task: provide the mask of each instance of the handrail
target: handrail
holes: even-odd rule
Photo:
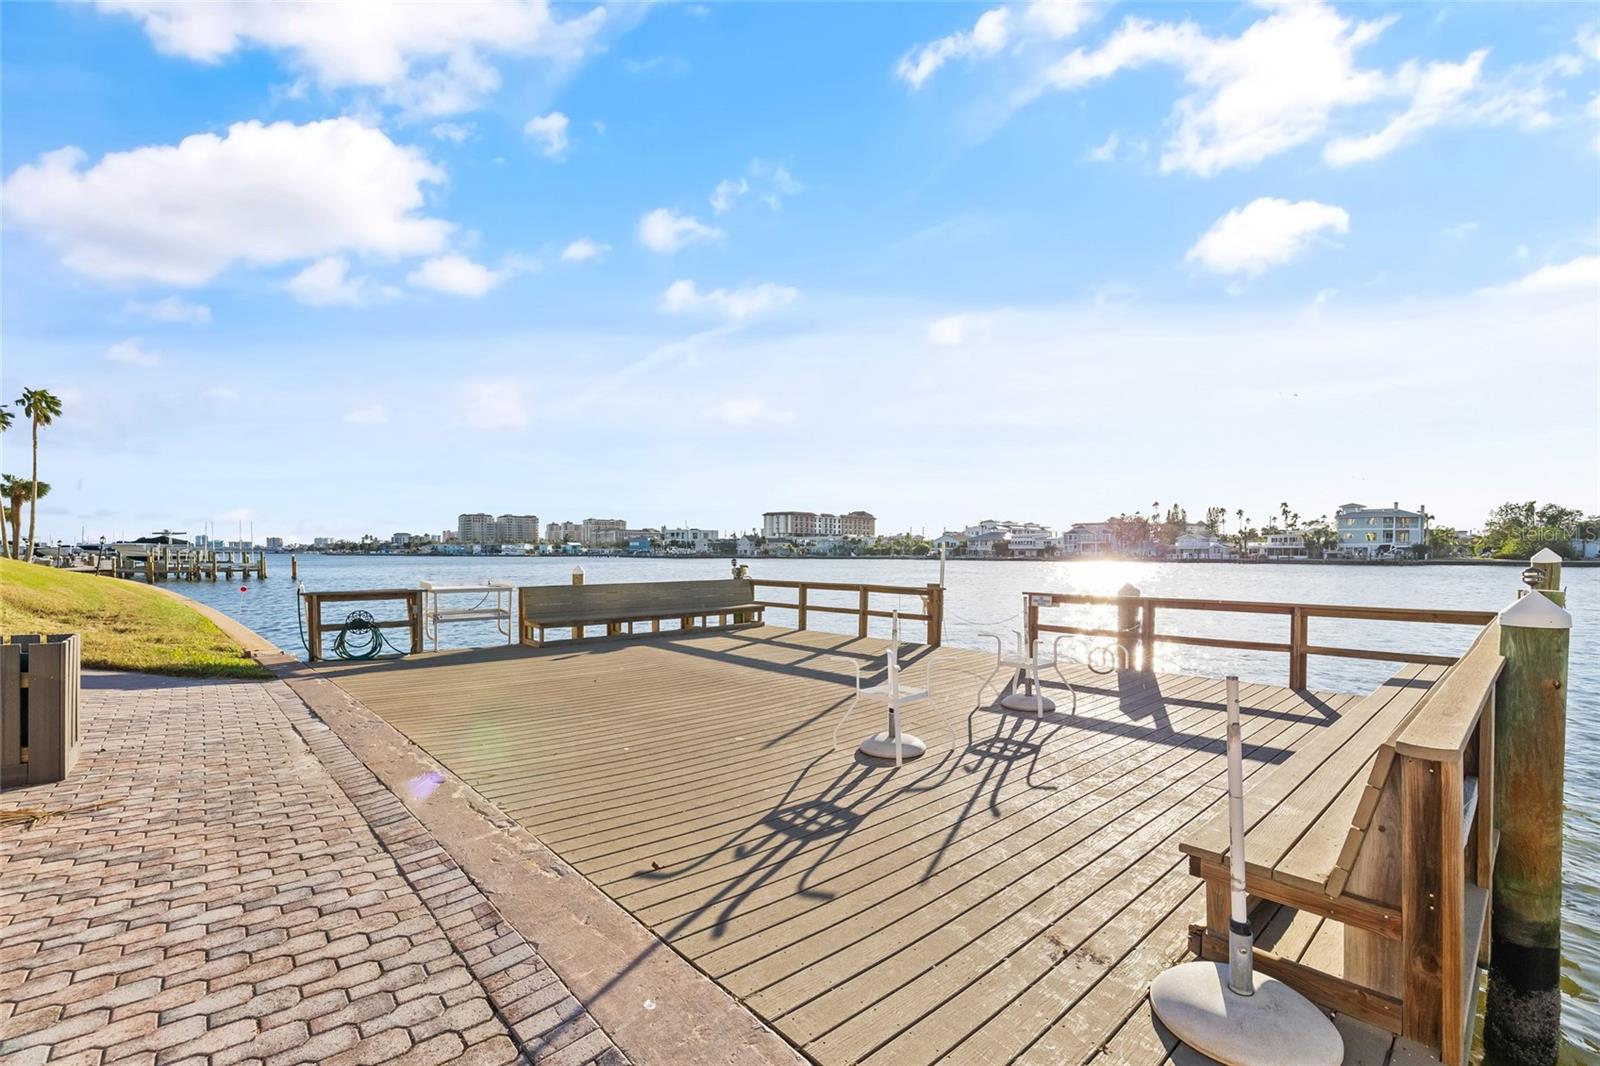
[[[306,602],[306,639],[309,661],[314,663],[322,659],[322,640],[324,632],[338,632],[349,628],[343,624],[324,623],[321,614],[322,605],[327,603],[399,600],[404,602],[407,618],[402,621],[386,621],[371,623],[374,628],[407,628],[411,638],[411,654],[423,651],[422,588],[401,588],[397,589],[332,590],[299,590],[300,597]]]
[[[1316,645],[1309,643],[1309,619],[1328,618],[1432,624],[1485,626],[1496,618],[1495,612],[1268,601],[1244,601],[1136,595],[1112,596],[1065,593],[1025,593],[1030,640],[1046,633],[1101,637],[1116,640],[1131,654],[1135,643],[1141,650],[1141,668],[1152,668],[1153,646],[1157,642],[1195,646],[1289,654],[1289,687],[1307,688],[1308,658],[1314,656],[1450,665],[1458,661],[1456,656]],[[1276,615],[1290,619],[1289,642],[1249,640],[1182,634],[1160,634],[1156,627],[1157,610]],[[1118,606],[1121,623],[1118,629],[1062,625],[1039,621],[1039,609],[1067,605]]]
[[[762,607],[797,611],[797,629],[807,629],[810,613],[838,614],[855,616],[858,620],[858,636],[866,637],[870,618],[893,618],[897,612],[876,607],[872,604],[871,596],[916,596],[926,604],[925,612],[898,612],[901,620],[921,621],[926,624],[928,645],[934,647],[942,645],[943,600],[944,590],[938,583],[930,583],[924,586],[905,586],[802,581],[786,579],[766,579],[751,577],[754,588],[796,589],[796,598],[793,602],[767,599],[756,600]],[[856,605],[820,604],[809,601],[812,591],[854,593],[857,597]]]

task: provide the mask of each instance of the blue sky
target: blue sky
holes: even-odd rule
[[[42,533],[53,538],[252,520],[258,538],[440,530],[465,509],[749,529],[766,509],[874,510],[883,528],[936,530],[994,516],[1062,524],[1174,501],[1267,515],[1283,500],[1310,517],[1348,501],[1424,503],[1445,522],[1470,527],[1501,499],[1535,497],[1600,510],[1600,21],[1586,5],[688,5],[205,5],[121,0],[94,5],[4,4],[0,139],[4,160],[3,393],[46,386],[64,397],[67,415],[44,434]],[[26,470],[26,436],[5,436],[4,469]]]

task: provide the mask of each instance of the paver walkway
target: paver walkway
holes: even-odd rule
[[[85,744],[77,769],[67,782],[0,793],[0,809],[102,806],[25,827],[0,828],[0,1060],[13,1066],[35,1063],[342,1063],[536,1062],[557,1066],[617,1066],[626,1060],[556,975],[508,924],[430,835],[282,682],[194,682],[117,673],[84,676]]]

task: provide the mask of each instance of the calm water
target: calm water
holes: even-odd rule
[[[946,643],[984,648],[980,633],[1018,628],[1024,591],[1052,591],[1113,594],[1126,582],[1151,595],[1494,610],[1509,604],[1519,586],[1515,567],[1378,567],[1097,562],[950,562],[947,567]],[[1572,1061],[1600,1061],[1600,777],[1591,769],[1600,759],[1600,569],[1576,569],[1566,575],[1573,620],[1566,785],[1564,1022]],[[410,558],[305,556],[300,559],[300,579],[309,590],[414,586],[420,580],[463,584],[498,578],[518,584],[567,583],[575,561],[570,558]],[[251,581],[247,593],[225,582],[172,585],[242,621],[290,652],[303,653],[287,556],[272,556],[266,583]],[[1312,643],[1459,654],[1471,639],[1470,627],[1327,620],[1312,620]],[[755,577],[920,586],[938,579],[937,561],[760,559],[750,563]],[[1248,680],[1284,685],[1288,666],[1284,655],[1158,645],[1158,669],[1216,675],[1233,672]],[[602,558],[582,560],[589,583],[722,577],[730,571],[727,560]],[[1286,641],[1285,618],[1163,613],[1159,625],[1169,631]],[[1312,687],[1364,693],[1390,675],[1390,664],[1313,658],[1309,676]],[[443,628],[441,647],[501,642],[490,625],[463,624]],[[1062,609],[1049,613],[1064,621],[1111,625],[1111,610]],[[854,632],[853,617],[812,614],[814,626]],[[792,625],[792,615],[772,610],[769,621]],[[902,610],[921,611],[918,597],[904,597]],[[908,622],[907,639],[920,639],[920,626]],[[773,590],[772,599],[788,599],[787,590]],[[874,633],[888,633],[885,622],[874,624]],[[1087,645],[1079,642],[1073,651],[1081,659]],[[825,594],[813,594],[812,603],[829,602]]]

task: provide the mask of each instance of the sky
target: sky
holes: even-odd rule
[[[1443,523],[1472,529],[1502,500],[1535,498],[1600,511],[1600,19],[1591,5],[682,4],[101,2],[0,4],[0,396],[46,387],[64,399],[64,417],[42,431],[40,533],[47,540],[251,526],[257,539],[442,531],[464,510],[750,530],[766,510],[873,511],[882,531],[938,531],[992,517],[1063,525],[1172,504],[1328,516],[1342,503],[1423,505]],[[27,428],[0,437],[5,472],[28,471]]]

